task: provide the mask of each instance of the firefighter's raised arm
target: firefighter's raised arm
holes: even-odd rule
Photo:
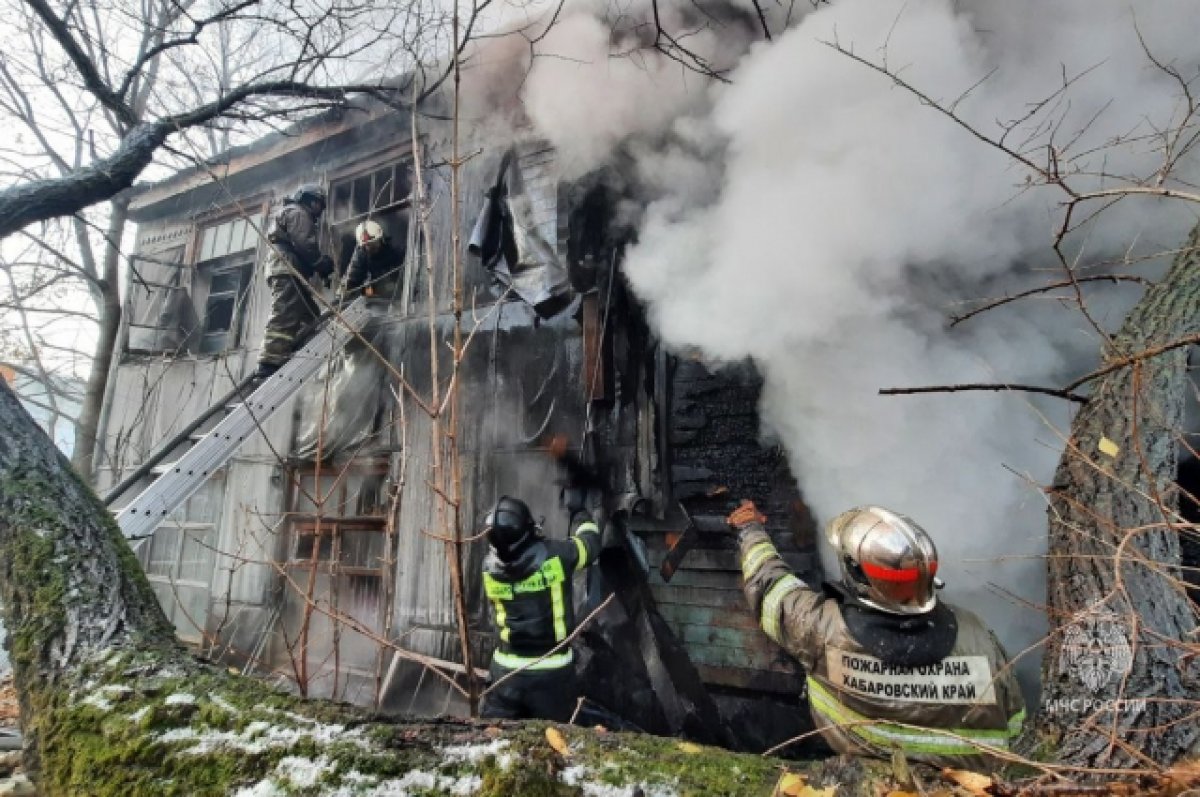
[[[822,655],[825,643],[821,615],[825,597],[804,584],[784,561],[772,542],[764,527],[766,519],[752,502],[746,500],[727,518],[729,525],[737,531],[745,596],[764,633],[810,669],[816,659]]]
[[[586,490],[568,487],[562,491],[562,502],[570,517],[570,535],[574,550],[573,555],[568,557],[573,564],[572,572],[581,570],[596,563],[601,547],[601,537],[598,526],[590,513],[586,508]]]

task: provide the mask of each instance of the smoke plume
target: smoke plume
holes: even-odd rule
[[[930,531],[941,549],[949,600],[982,614],[1014,654],[1040,638],[1046,520],[1039,486],[1049,483],[1070,417],[1066,402],[1023,394],[968,393],[888,397],[877,395],[882,387],[1004,381],[1054,386],[1088,370],[1100,349],[1096,334],[1077,310],[1043,298],[1010,305],[952,328],[947,322],[960,303],[1062,278],[1049,254],[1065,194],[1025,183],[1030,170],[831,45],[835,44],[894,72],[989,136],[1001,136],[1006,120],[1025,119],[1004,141],[1043,164],[1054,147],[1081,188],[1115,185],[1123,175],[1151,175],[1162,160],[1160,135],[1181,121],[1180,85],[1158,62],[1186,77],[1196,75],[1200,43],[1182,21],[1190,17],[1185,2],[1142,4],[1104,0],[953,2],[949,0],[837,0],[809,12],[771,40],[751,43],[751,26],[728,38],[703,31],[688,42],[708,62],[732,67],[729,84],[715,84],[657,54],[623,58],[628,45],[599,13],[567,16],[547,36],[546,45],[561,58],[534,58],[520,97],[535,128],[557,146],[572,175],[602,165],[620,151],[636,162],[645,209],[625,270],[666,344],[722,362],[752,357],[764,375],[764,433],[784,443],[802,490],[821,522],[851,506],[876,503],[910,515]],[[1088,264],[1109,256],[1171,249],[1195,220],[1183,205],[1136,199],[1119,205],[1071,237],[1067,251]],[[1093,316],[1112,329],[1137,294],[1127,286],[1090,294]],[[1036,652],[1022,666],[1027,683],[1036,667]]]

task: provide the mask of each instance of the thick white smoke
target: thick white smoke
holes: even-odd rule
[[[1179,84],[1149,61],[1138,31],[1157,59],[1187,76],[1195,76],[1200,43],[1182,22],[1190,17],[1186,2],[1135,5],[1114,0],[955,2],[948,0],[837,0],[810,13],[781,37],[749,47],[698,36],[696,46],[708,57],[738,62],[731,84],[710,88],[665,58],[638,64],[610,57],[618,48],[597,19],[576,16],[553,32],[562,59],[536,59],[521,95],[531,121],[564,152],[573,173],[600,165],[621,145],[636,156],[641,179],[653,195],[625,266],[634,288],[648,303],[657,332],[673,347],[701,350],[714,361],[753,357],[765,375],[764,421],[786,446],[802,490],[821,522],[851,506],[875,502],[911,515],[933,534],[942,552],[949,599],[983,614],[1014,653],[1040,637],[1040,613],[995,593],[992,583],[1036,607],[1043,599],[1044,504],[1037,487],[1049,483],[1069,418],[1066,404],[1025,394],[880,397],[880,387],[1000,381],[1055,385],[1086,369],[1100,346],[1081,315],[1044,300],[1010,306],[951,330],[946,323],[956,301],[999,295],[1032,269],[1046,264],[1063,197],[1053,188],[1023,189],[1027,171],[878,74],[827,46],[831,41],[890,68],[937,100],[950,103],[991,73],[954,107],[967,121],[999,136],[998,121],[1020,118],[1070,76],[1090,71],[1007,141],[1020,149],[1033,141],[1091,155],[1069,167],[1114,175],[1151,173],[1160,155],[1153,134],[1179,120]],[[1192,221],[1177,207],[1137,200],[1117,208],[1072,240],[1088,259],[1134,247],[1150,252],[1176,245]],[[1096,298],[1100,321],[1114,327],[1135,294],[1120,287],[1121,296]],[[1048,158],[1046,146],[1029,150],[1040,163]],[[1088,185],[1115,185],[1114,178],[1096,176]]]

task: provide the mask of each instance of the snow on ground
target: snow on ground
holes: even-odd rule
[[[118,698],[131,692],[131,688],[121,685],[107,685],[93,692],[83,699],[82,703],[99,709],[102,711],[111,711],[114,706],[112,700]]]
[[[307,727],[301,728],[287,727],[260,720],[249,723],[242,731],[226,731],[186,727],[173,729],[159,735],[156,740],[165,744],[191,741],[193,745],[182,750],[183,754],[202,755],[220,749],[234,749],[253,754],[261,753],[269,749],[288,748],[303,739],[310,739],[319,745],[334,742],[357,744],[365,749],[371,745],[364,737],[362,729],[347,730],[344,725],[313,722]]]
[[[636,786],[617,786],[587,781],[594,774],[592,770],[582,765],[576,765],[564,769],[560,775],[561,780],[569,786],[578,786],[586,797],[633,797],[639,788],[646,797],[678,797],[678,793],[673,787],[643,783]]]

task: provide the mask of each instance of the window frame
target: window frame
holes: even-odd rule
[[[200,356],[219,356],[238,349],[242,345],[245,326],[246,309],[252,297],[256,267],[263,249],[269,209],[269,197],[262,195],[249,200],[241,200],[234,208],[226,207],[195,217],[193,233],[187,256],[192,272],[191,290],[193,306],[197,319],[197,324],[189,350]],[[233,271],[240,271],[236,292],[224,291],[221,296],[233,295],[233,304],[229,326],[221,333],[209,328],[210,290],[214,278]],[[228,224],[236,226],[238,221],[244,221],[243,240],[252,233],[254,224],[259,225],[254,246],[215,256],[204,257],[205,238],[208,231]],[[205,343],[218,338],[219,334],[224,342],[216,349]]]

